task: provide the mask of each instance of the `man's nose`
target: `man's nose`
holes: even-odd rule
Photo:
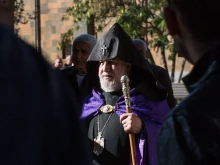
[[[81,51],[77,51],[77,53],[76,51],[74,55],[76,59],[78,59],[82,58],[82,54]]]
[[[73,61],[79,60],[82,59],[81,53],[79,52],[75,52],[77,53],[73,54]]]
[[[110,65],[106,60],[103,65],[103,71],[109,71],[110,69]]]

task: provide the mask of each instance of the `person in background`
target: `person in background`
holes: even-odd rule
[[[63,62],[61,58],[59,57],[58,56],[54,63],[54,68],[61,69],[63,68]]]
[[[172,85],[169,74],[167,70],[159,66],[153,64],[149,62],[149,66],[151,67],[152,71],[159,82],[164,86],[168,93],[168,95],[166,99],[168,104],[170,108],[171,109],[175,107],[177,103],[177,101],[174,97],[173,92]],[[142,40],[138,39],[132,39],[133,43],[137,49],[141,52],[141,53],[145,58],[147,55],[147,47],[146,43]]]
[[[78,102],[79,102],[81,106],[83,102],[85,97],[86,96],[91,93],[91,90],[90,83],[87,78],[86,74],[87,72],[86,63],[90,53],[92,53],[91,52],[97,41],[95,37],[89,34],[82,34],[80,35],[74,39],[72,47],[72,63],[75,65],[73,66],[66,67],[60,71],[62,72],[62,73],[67,80],[71,85],[74,90],[75,90],[78,97]]]

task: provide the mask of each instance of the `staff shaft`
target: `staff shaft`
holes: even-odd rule
[[[132,113],[131,105],[130,100],[130,93],[129,80],[128,76],[125,75],[121,77],[122,89],[125,101],[126,107],[126,112],[128,113]],[[132,165],[137,165],[136,160],[137,160],[136,157],[136,150],[135,139],[134,134],[130,132],[129,134],[130,148],[132,161]]]
[[[136,160],[137,160],[136,157],[136,151],[135,138],[133,133],[129,133],[129,137],[130,147],[132,162],[132,165],[137,165]],[[126,110],[127,113],[132,113],[131,107],[127,107]]]

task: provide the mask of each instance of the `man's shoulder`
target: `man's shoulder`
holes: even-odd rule
[[[152,71],[156,77],[159,81],[163,81],[164,84],[164,80],[166,82],[170,82],[170,78],[168,70],[167,70],[164,68],[157,65],[151,64],[150,63],[150,68],[151,66]]]
[[[46,71],[52,74],[53,70],[51,66],[41,54],[32,46],[23,40],[18,37],[14,34],[13,30],[3,25],[0,25],[0,46],[1,54],[7,54],[6,56],[2,56],[1,58],[2,64],[9,66],[14,66],[14,68],[20,68],[21,65],[25,73],[30,73],[30,75],[32,71],[40,72],[41,69],[44,68],[44,72],[42,72],[42,74],[46,73]],[[15,71],[10,69],[9,72],[13,72]],[[20,70],[16,70],[17,73]],[[5,69],[4,72],[6,71]]]
[[[164,68],[160,66],[150,63],[150,66],[153,71],[163,72],[164,73],[168,73],[168,71]]]
[[[6,25],[0,24],[0,30],[1,38],[6,37],[6,38],[15,37],[15,35],[13,31],[11,30],[13,29],[8,28]]]
[[[219,159],[216,155],[220,154],[219,146],[220,142],[220,134],[219,117],[216,122],[215,118],[210,118],[208,115],[196,113],[192,113],[190,114],[186,111],[177,107],[167,118],[163,124],[158,135],[158,153],[161,162],[165,161],[170,163],[167,164],[178,164],[177,162],[182,158],[187,163],[180,162],[183,164],[187,164],[192,161],[191,157],[193,157],[196,162],[195,164],[200,164],[205,158],[209,163],[215,161]],[[170,154],[173,154],[173,158],[170,158]],[[209,150],[206,149],[209,148]]]
[[[171,132],[178,136],[186,137],[190,139],[192,138],[196,141],[200,141],[201,136],[203,136],[203,138],[207,140],[213,137],[208,137],[205,132],[210,131],[209,133],[213,133],[220,138],[220,113],[219,108],[220,110],[220,105],[216,104],[210,105],[205,104],[207,103],[201,103],[205,101],[202,101],[197,104],[193,104],[193,98],[189,98],[189,100],[187,99],[175,107],[169,114],[165,120],[162,127],[162,130],[166,132]],[[191,102],[188,101],[191,99]],[[217,141],[219,140],[214,139]]]
[[[67,66],[61,69],[62,72],[71,71],[75,70],[75,67],[73,66]]]
[[[77,72],[75,67],[73,66],[68,66],[63,68],[59,71],[65,75],[71,76],[76,74],[76,72]]]
[[[184,121],[188,123],[193,124],[197,121],[197,124],[201,122],[201,123],[205,121],[209,121],[209,119],[215,119],[220,121],[220,110],[219,112],[220,107],[220,103],[216,102],[218,98],[219,100],[220,98],[217,96],[204,95],[206,94],[202,95],[202,91],[201,89],[200,93],[192,93],[186,98],[182,101],[170,112],[165,121],[169,123],[174,126],[176,122],[181,124],[185,122]],[[193,120],[195,122],[190,122]]]

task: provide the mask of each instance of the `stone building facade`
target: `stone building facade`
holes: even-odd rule
[[[57,47],[59,39],[60,41],[61,33],[65,32],[73,26],[73,22],[72,20],[68,21],[61,21],[63,15],[64,15],[67,8],[72,6],[73,4],[73,0],[40,0],[40,29],[41,37],[40,35],[41,43],[41,47],[43,55],[45,56],[48,61],[52,63],[57,57],[57,56],[62,57],[62,53]],[[37,41],[36,40],[36,19],[29,19],[29,22],[26,24],[20,24],[19,36],[26,41],[32,45],[35,46]],[[36,9],[35,10],[36,5],[34,0],[24,0],[25,6],[25,12],[32,14]]]

